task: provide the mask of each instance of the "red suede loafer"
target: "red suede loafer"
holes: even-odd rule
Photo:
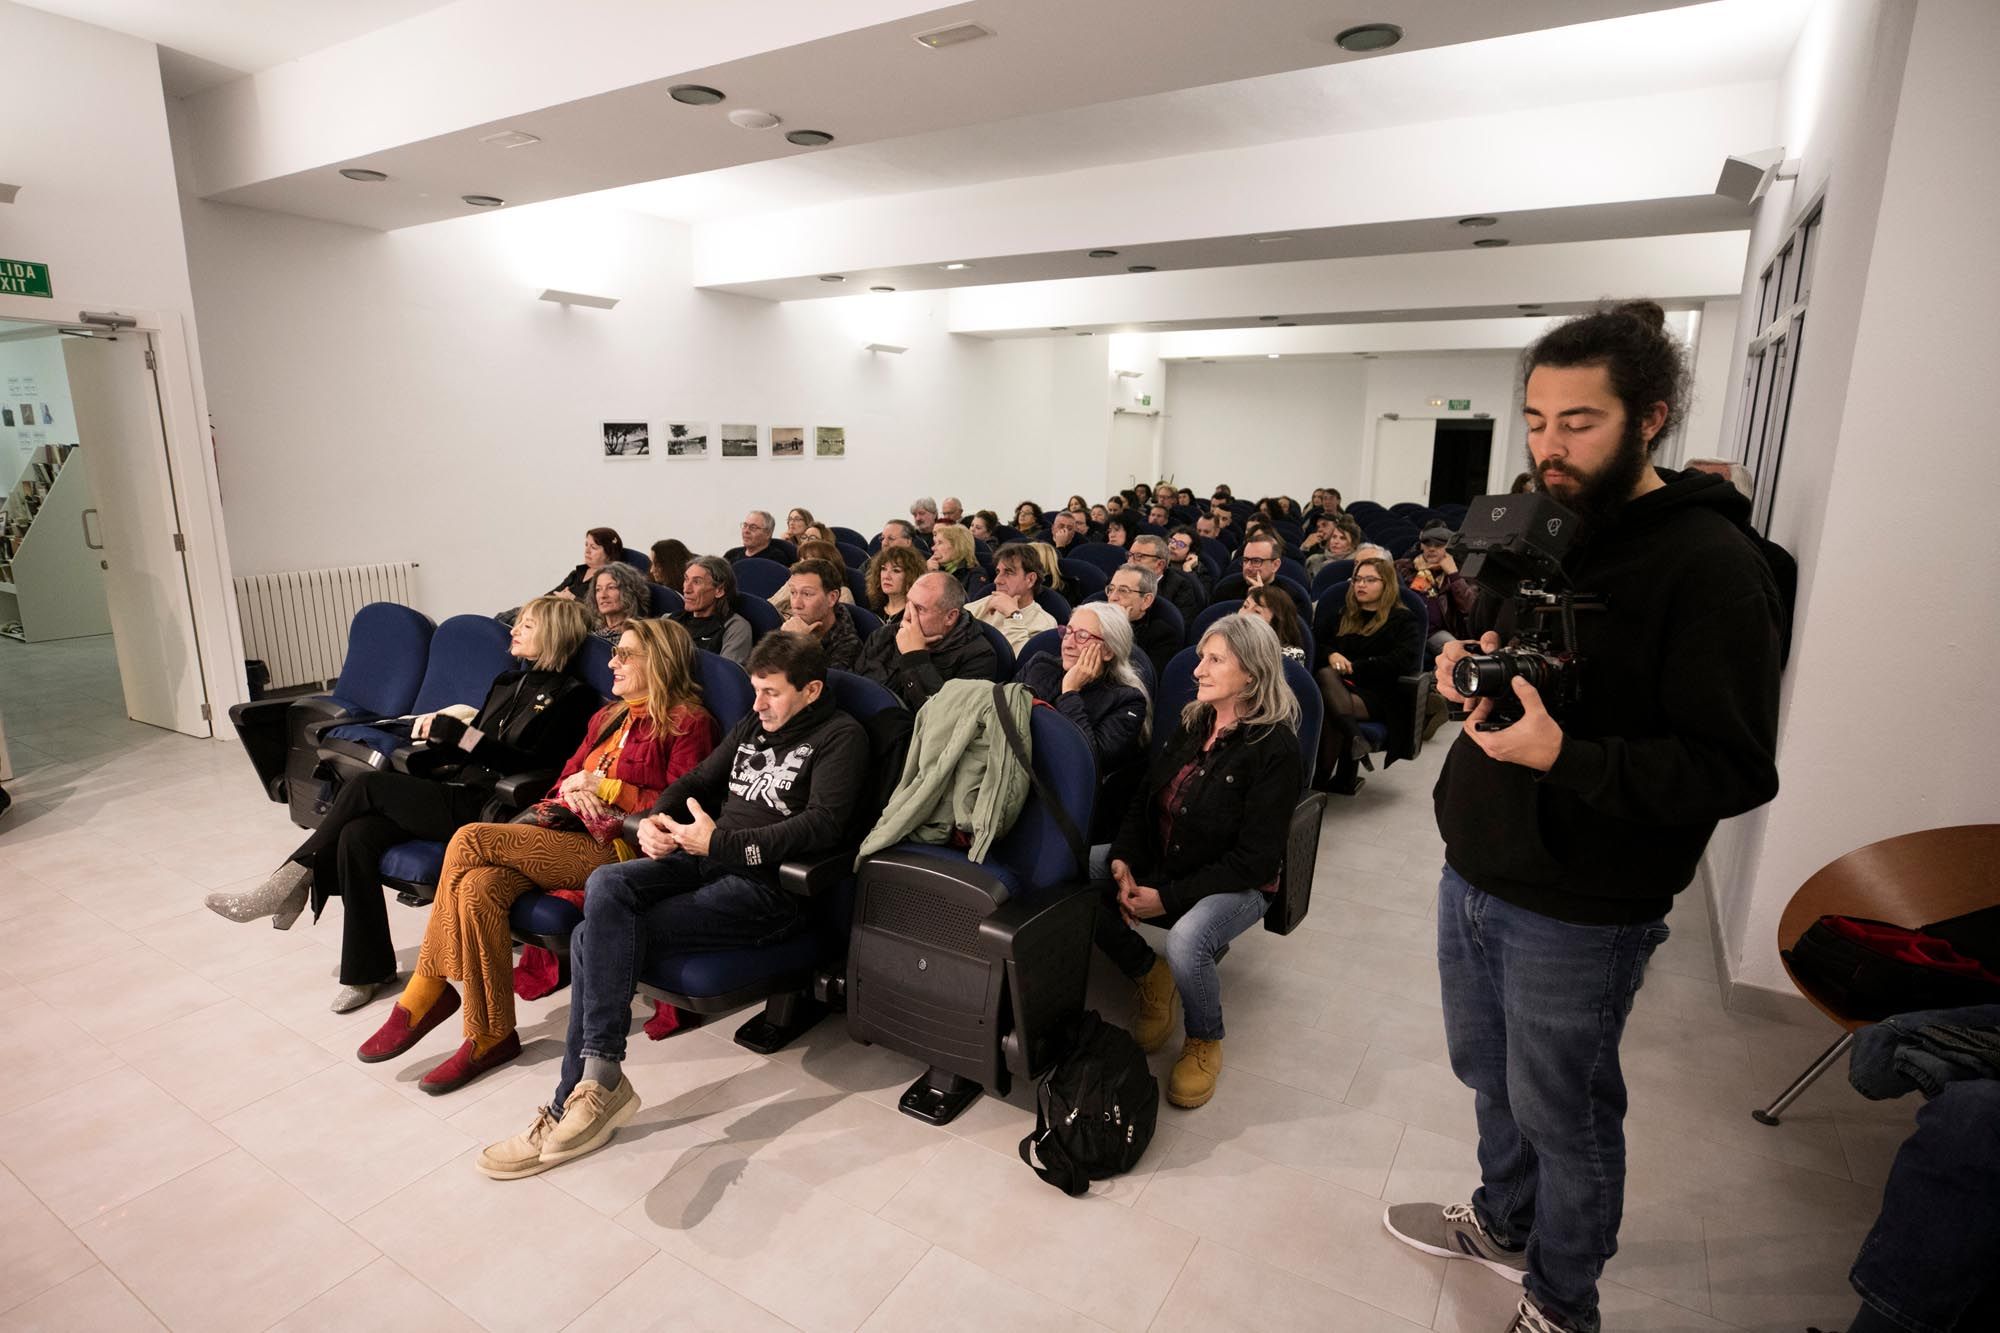
[[[433,1003],[422,1019],[413,1024],[409,1012],[399,1004],[394,1005],[381,1028],[360,1046],[356,1056],[363,1063],[374,1063],[390,1059],[407,1051],[427,1034],[459,1010],[461,1002],[456,988],[447,986],[438,1000]]]
[[[468,1040],[450,1057],[426,1074],[419,1085],[427,1094],[440,1095],[454,1091],[487,1072],[517,1058],[522,1050],[518,1032],[511,1032],[483,1056],[474,1055],[474,1043]]]

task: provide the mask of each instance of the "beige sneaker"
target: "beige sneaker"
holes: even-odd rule
[[[529,1129],[524,1133],[488,1146],[478,1158],[478,1169],[490,1178],[505,1180],[517,1179],[539,1173],[554,1163],[542,1161],[542,1151],[557,1123],[556,1119],[545,1106],[538,1109]]]
[[[566,1102],[562,1118],[544,1140],[539,1164],[544,1169],[592,1152],[606,1144],[618,1128],[629,1122],[641,1106],[630,1077],[621,1077],[617,1090],[608,1091],[595,1080],[583,1080],[573,1089]]]

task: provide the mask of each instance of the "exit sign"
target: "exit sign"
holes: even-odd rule
[[[1450,399],[1448,403],[1448,410],[1455,411],[1469,411],[1471,408],[1471,399]]]
[[[0,295],[38,296],[52,299],[52,293],[49,268],[46,264],[0,258]]]

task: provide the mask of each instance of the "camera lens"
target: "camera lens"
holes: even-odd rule
[[[1504,694],[1509,673],[1505,662],[1498,657],[1487,655],[1474,655],[1459,660],[1453,667],[1453,684],[1460,694],[1467,696],[1491,696]]]

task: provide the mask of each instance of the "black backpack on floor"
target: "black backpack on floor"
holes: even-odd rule
[[[1152,1138],[1157,1118],[1159,1087],[1134,1039],[1123,1029],[1104,1022],[1094,1009],[1081,1015],[1070,1053],[1049,1071],[1037,1088],[1037,1130],[1019,1143],[1020,1156],[1042,1179],[1073,1197],[1086,1193],[1090,1182],[1124,1173],[1139,1162]]]

